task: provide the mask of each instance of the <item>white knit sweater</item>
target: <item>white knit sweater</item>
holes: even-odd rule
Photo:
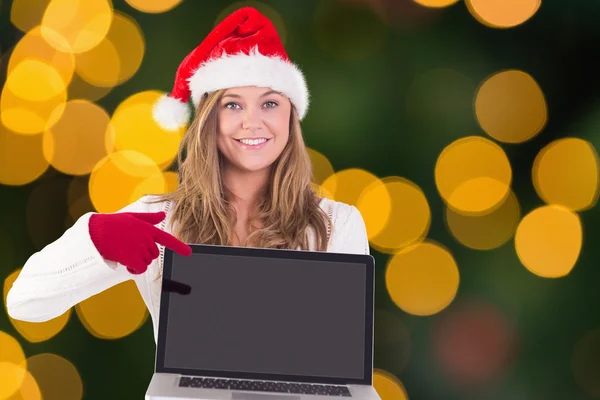
[[[161,287],[162,279],[156,279],[162,266],[164,247],[159,245],[160,256],[151,263],[145,273],[140,275],[131,275],[121,264],[103,259],[95,247],[89,235],[88,222],[92,213],[87,213],[79,218],[60,238],[32,255],[26,262],[21,272],[8,293],[6,303],[9,316],[18,320],[34,322],[43,322],[59,316],[78,303],[113,286],[128,280],[134,280],[153,321],[155,342],[157,338]],[[324,198],[319,205],[330,215],[333,223],[327,252],[369,254],[369,245],[364,220],[356,207],[340,202]],[[170,203],[166,202],[149,204],[145,201],[151,196],[146,196],[122,209],[118,212],[152,212],[165,211],[167,216],[159,227],[170,233]],[[309,235],[314,239],[314,233],[309,228]]]

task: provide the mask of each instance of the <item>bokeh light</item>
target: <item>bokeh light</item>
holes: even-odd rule
[[[49,353],[41,353],[27,358],[27,364],[28,370],[35,379],[44,400],[81,400],[83,397],[83,383],[77,368],[68,360],[58,355]]]
[[[571,362],[572,371],[577,383],[587,395],[593,398],[600,398],[600,329],[594,329],[585,333],[576,343],[574,347]]]
[[[27,370],[21,366],[13,365],[18,374],[23,374],[23,379],[20,386],[16,392],[6,400],[42,400],[43,398],[39,387],[35,379],[31,373]],[[0,366],[0,370],[2,370],[2,366]]]
[[[535,160],[532,172],[534,186],[539,196],[548,204],[558,204],[566,207],[573,211],[582,211],[593,207],[597,201],[599,187],[598,183],[599,167],[598,155],[592,144],[585,140],[571,137],[553,141],[541,150]]]
[[[125,0],[130,6],[140,11],[148,13],[161,13],[166,12],[174,8],[182,2],[182,0]]]
[[[6,84],[6,88],[12,91],[12,93],[21,98],[30,101],[46,101],[55,97],[66,90],[66,86],[57,70],[53,67],[39,60],[28,59],[20,62],[10,73],[7,78]]]
[[[428,233],[431,221],[431,211],[426,197],[422,190],[414,183],[402,177],[386,177],[375,181],[365,188],[357,201],[357,207],[365,220],[371,245],[379,251],[392,254],[405,247],[423,240]]]
[[[165,188],[162,172],[153,160],[142,154],[134,151],[125,150],[118,152],[111,153],[96,165],[90,176],[89,187],[90,198],[94,207],[98,212],[105,213],[115,212],[139,199],[135,193],[162,193]],[[145,181],[145,186],[139,186]]]
[[[427,7],[433,7],[437,8],[442,7],[446,7],[454,4],[458,2],[460,0],[412,0],[417,3]]]
[[[176,157],[185,129],[185,127],[173,132],[162,129],[154,120],[152,114],[153,107],[156,102],[164,93],[157,91],[144,91],[130,96],[123,101],[114,112],[111,121],[114,132],[115,150],[132,150],[143,154],[152,159],[162,169],[168,167]]]
[[[315,13],[314,35],[317,44],[327,56],[345,61],[355,61],[362,60],[373,55],[381,50],[385,42],[386,34],[386,27],[379,17],[366,5],[344,3],[328,0],[318,1]]]
[[[18,96],[11,91],[8,86],[4,86],[2,92],[0,103],[0,114],[1,122],[8,128],[18,133],[25,134],[37,134],[42,132],[49,127],[58,119],[67,100],[67,91],[62,91],[56,96],[44,101],[29,101]]]
[[[41,28],[42,35],[51,46],[62,52],[75,54],[88,51],[98,45],[105,37],[111,25],[113,13],[113,8],[111,0],[86,0],[85,2],[77,0],[52,0],[46,9],[42,19]]]
[[[402,310],[413,315],[426,316],[435,314],[446,308],[454,299],[457,293],[459,285],[459,271],[453,256],[447,249],[432,241],[427,240],[402,250],[390,258],[386,268],[385,277],[387,291],[393,302]]]
[[[99,106],[86,100],[72,100],[66,103],[61,115],[49,130],[44,133],[43,148],[45,157],[55,169],[70,175],[82,175],[89,174],[97,163],[113,150],[114,146],[112,142],[114,136],[108,113]]]
[[[509,143],[518,143],[526,141],[540,133],[547,123],[547,104],[543,93],[537,82],[527,73],[517,70],[507,70],[495,74],[489,78],[480,86],[475,99],[475,110],[477,119],[482,129],[489,135],[499,141]]]
[[[219,13],[214,23],[214,26],[218,25],[223,19],[239,8],[247,6],[253,7],[268,18],[273,24],[284,46],[287,44],[287,30],[285,26],[285,21],[277,10],[268,4],[266,3],[254,0],[244,0],[242,1],[238,1],[229,5]]]
[[[75,306],[77,315],[88,331],[94,336],[103,339],[120,339],[138,330],[145,322],[148,316],[148,312],[134,280],[128,280],[111,287],[106,290],[86,299]]]
[[[27,184],[34,181],[38,178],[48,169],[49,165],[44,156],[42,148],[42,135],[31,136],[18,134],[11,131],[0,123],[0,184],[17,186]]]
[[[52,338],[63,330],[70,318],[72,311],[70,309],[63,314],[51,320],[43,322],[31,322],[16,320],[8,316],[9,320],[18,333],[28,341],[32,343],[37,343],[46,341]],[[12,273],[5,279],[3,287],[3,296],[5,307],[6,309],[6,300],[9,290],[21,271],[21,267]]]
[[[334,169],[331,163],[327,157],[321,153],[311,148],[306,148],[311,162],[313,178],[313,183],[320,185],[329,177],[335,173]]]
[[[509,319],[492,305],[484,302],[461,303],[450,307],[436,320],[432,333],[432,347],[436,358],[453,385],[466,389],[485,387],[501,379],[516,357],[516,333]]]
[[[77,54],[76,61],[76,70],[78,75],[87,82],[97,87],[112,87],[123,83],[131,78],[139,70],[145,51],[145,43],[142,31],[138,24],[129,16],[120,12],[115,12],[111,26],[106,36],[97,46],[86,52]]]
[[[578,215],[561,206],[555,205],[549,205],[536,208],[523,217],[517,228],[515,235],[515,248],[520,261],[531,272],[539,276],[549,278],[557,278],[567,275],[575,265],[580,254],[582,243],[582,225]]]
[[[490,140],[477,136],[470,136],[456,140],[445,148],[438,158],[435,168],[435,180],[439,193],[449,207],[462,214],[478,215],[487,213],[501,204],[505,200],[509,193],[512,180],[512,170],[508,158],[502,148]]]
[[[470,13],[481,23],[489,27],[496,28],[510,28],[522,24],[531,18],[537,12],[541,5],[541,0],[465,0],[467,6]]]
[[[72,99],[88,100],[94,102],[99,100],[103,98],[109,94],[115,87],[101,87],[93,85],[83,80],[76,72],[73,76],[72,80],[68,87],[68,97]]]
[[[24,351],[18,341],[13,337],[4,331],[0,331],[0,399],[5,399],[9,397],[18,390],[24,380],[27,364]]]
[[[362,193],[367,187],[376,183],[379,179],[377,176],[363,169],[355,168],[351,168],[338,171],[328,177],[321,185],[323,189],[331,195],[334,200],[343,202],[350,205],[356,205]]]
[[[47,6],[53,0],[13,0],[11,10],[11,21],[17,28],[23,32],[27,32],[40,24]]]
[[[375,368],[373,372],[373,385],[382,400],[408,400],[409,398],[405,388],[399,379],[393,375],[379,368]]]
[[[163,173],[164,180],[165,184],[165,192],[168,193],[173,192],[178,188],[179,184],[179,176],[177,172],[169,171]]]
[[[8,75],[20,64],[25,61],[37,60],[51,66],[61,77],[65,86],[71,82],[75,68],[75,58],[74,54],[61,52],[49,45],[42,35],[40,26],[36,26],[29,31],[19,40],[10,56],[8,68]],[[20,4],[25,1],[19,1]]]
[[[500,247],[512,238],[520,221],[521,215],[520,205],[512,189],[508,196],[500,206],[487,214],[472,216],[474,215],[464,215],[446,207],[446,221],[448,229],[457,240],[462,244],[467,247],[480,250],[489,250]]]

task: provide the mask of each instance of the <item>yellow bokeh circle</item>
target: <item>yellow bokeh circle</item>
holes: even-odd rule
[[[509,28],[517,26],[525,22],[535,15],[541,5],[541,0],[464,0],[470,13],[481,23],[489,27],[496,28]]]

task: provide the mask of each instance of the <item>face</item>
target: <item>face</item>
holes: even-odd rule
[[[239,87],[226,90],[218,105],[218,118],[219,122],[218,147],[230,166],[248,172],[252,172],[269,168],[282,152],[289,138],[289,128],[291,104],[287,97],[268,88],[256,87]]]

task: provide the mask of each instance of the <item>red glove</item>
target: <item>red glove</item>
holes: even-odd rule
[[[149,264],[160,255],[156,242],[184,256],[188,256],[193,252],[189,246],[168,233],[154,226],[162,221],[166,216],[165,212],[149,213],[142,213],[124,212],[109,214],[93,214],[89,221],[89,230],[92,241],[100,254],[107,260],[114,261],[126,266],[129,272],[133,274],[140,274],[146,271]]]

